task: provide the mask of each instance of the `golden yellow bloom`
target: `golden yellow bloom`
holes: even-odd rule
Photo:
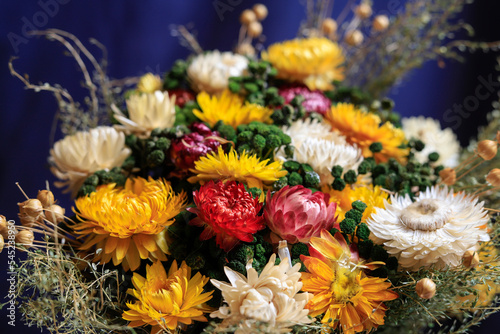
[[[224,90],[219,97],[215,95],[211,96],[206,92],[202,92],[197,95],[197,102],[202,110],[193,109],[193,112],[199,119],[210,124],[210,126],[214,126],[217,122],[221,120],[226,124],[230,125],[235,128],[241,124],[247,124],[253,121],[257,121],[265,123],[270,123],[271,121],[270,117],[273,111],[270,109],[259,105],[246,102],[238,95],[226,90]]]
[[[323,230],[320,237],[312,237],[309,246],[322,255],[323,259],[307,256],[300,256],[309,273],[302,273],[303,291],[315,294],[305,307],[310,310],[309,315],[314,317],[324,313],[322,322],[336,330],[339,326],[343,333],[368,332],[377,327],[384,324],[384,319],[386,308],[383,302],[395,299],[399,296],[394,292],[388,289],[391,285],[386,279],[366,276],[361,268],[372,265],[355,264],[351,260],[351,253],[345,241],[339,232],[334,238],[328,231]]]
[[[142,76],[141,76],[137,85],[137,91],[141,93],[153,93],[158,90],[161,90],[163,86],[163,83],[160,77],[151,73],[148,73]]]
[[[346,212],[352,209],[352,202],[359,200],[365,203],[367,206],[363,214],[362,221],[366,221],[367,218],[371,216],[371,214],[376,212],[376,208],[385,208],[384,200],[388,200],[389,194],[382,190],[381,186],[365,185],[356,184],[352,186],[347,186],[341,191],[334,190],[328,185],[323,186],[322,191],[330,195],[330,202],[336,202],[337,206],[336,215],[338,215],[337,221],[342,221],[345,217]]]
[[[363,150],[363,157],[374,157],[379,162],[385,162],[391,157],[395,158],[400,161],[404,161],[410,150],[398,147],[406,142],[404,132],[400,129],[395,128],[389,121],[381,125],[381,121],[380,117],[372,113],[367,113],[362,111],[351,104],[343,103],[339,103],[331,108],[331,110],[325,115],[325,119],[331,124],[333,130],[337,131],[346,137],[348,142],[356,145]],[[369,146],[376,142],[381,143],[383,147],[382,151],[374,154],[370,151]]]
[[[238,157],[237,152],[232,148],[228,154],[225,154],[223,149],[219,145],[218,152],[213,152],[195,162],[195,168],[190,171],[198,175],[189,178],[188,181],[192,183],[199,182],[203,184],[208,181],[218,179],[228,181],[232,180],[244,183],[250,188],[255,187],[263,190],[265,186],[269,186],[280,178],[286,175],[287,171],[282,169],[282,162],[276,161],[268,164],[269,160],[260,161],[256,155],[249,156],[245,151]]]
[[[82,237],[86,237],[82,249],[87,250],[96,244],[97,252],[94,262],[107,263],[112,259],[115,266],[121,264],[126,271],[130,269],[133,271],[139,267],[141,259],[151,258],[165,261],[168,248],[162,232],[174,222],[174,217],[183,210],[186,204],[186,193],[176,195],[169,184],[163,180],[137,178],[135,179],[128,179],[124,188],[119,188],[112,184],[104,185],[88,196],[79,198],[75,201],[76,207],[75,211],[80,222],[73,226],[74,232]]]
[[[325,38],[309,38],[305,39],[296,39],[274,44],[269,47],[267,51],[262,53],[262,59],[267,60],[278,70],[278,77],[292,81],[296,81],[306,84],[311,91],[317,89],[324,90],[328,90],[333,88],[332,81],[344,79],[344,69],[342,66],[345,60],[341,49],[337,43]]]
[[[212,298],[213,291],[208,293],[203,293],[203,288],[209,279],[197,272],[191,279],[191,269],[184,261],[179,269],[174,259],[167,275],[162,263],[158,261],[147,267],[145,278],[138,274],[134,273],[132,280],[135,289],[129,289],[128,293],[137,298],[136,302],[126,304],[130,310],[124,311],[122,318],[130,322],[128,327],[137,327],[149,324],[153,326],[151,333],[159,333],[165,330],[175,330],[179,324],[190,325],[193,321],[208,321],[203,314],[211,310],[202,305]]]

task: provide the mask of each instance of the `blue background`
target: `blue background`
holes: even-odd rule
[[[236,43],[239,27],[238,19],[240,12],[258,2],[265,3],[269,9],[269,17],[263,22],[266,44],[295,37],[300,23],[305,17],[304,7],[298,1],[284,0],[257,1],[245,0],[189,0],[177,1],[167,0],[145,1],[103,0],[15,1],[0,0],[0,213],[11,219],[17,219],[17,203],[24,199],[14,182],[19,182],[28,195],[34,197],[39,189],[45,189],[45,180],[54,181],[46,163],[50,147],[49,135],[57,105],[49,93],[36,93],[24,90],[23,83],[9,75],[7,64],[10,56],[16,56],[15,67],[21,74],[28,73],[33,83],[48,82],[66,87],[75,98],[81,100],[85,92],[81,87],[82,76],[72,59],[64,55],[62,46],[42,38],[23,36],[23,30],[55,28],[65,30],[79,37],[86,45],[89,38],[94,37],[107,47],[109,54],[109,74],[113,79],[140,75],[148,72],[163,73],[169,69],[174,60],[187,57],[189,53],[170,33],[171,24],[193,24],[199,42],[204,49],[230,50]],[[450,120],[443,121],[443,114],[455,104],[463,104],[466,96],[474,96],[476,87],[480,85],[479,77],[495,76],[495,54],[469,54],[466,65],[448,61],[443,69],[431,62],[414,72],[390,92],[389,96],[395,100],[397,109],[403,116],[418,115],[432,116],[441,120],[444,126],[451,126]],[[497,14],[500,7],[495,0],[481,0],[466,9],[463,15],[477,29],[476,40],[500,40]],[[455,129],[462,143],[466,144],[479,125],[485,123],[485,117],[496,94],[492,94],[489,98],[481,102],[477,109]],[[0,311],[0,333],[40,333],[38,329],[29,329],[23,325],[18,313],[15,330],[6,324],[5,312]],[[385,11],[392,5],[402,9],[405,1],[385,0],[375,1],[374,13]],[[5,275],[6,257],[5,250],[0,257],[0,295],[4,295],[7,288]],[[54,190],[57,200],[68,210],[72,207],[68,196]],[[214,6],[216,1],[230,5],[227,11],[218,14]],[[345,3],[345,1],[335,1],[334,18]],[[57,7],[45,7],[46,3],[58,3]],[[488,327],[484,326],[476,333],[488,332]],[[15,34],[20,38],[19,43],[12,43]],[[91,51],[99,56],[99,50],[90,46]]]

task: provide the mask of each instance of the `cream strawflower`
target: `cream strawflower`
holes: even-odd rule
[[[422,116],[418,117],[402,118],[402,128],[407,138],[415,138],[420,140],[425,144],[425,148],[420,152],[416,152],[415,156],[420,163],[425,163],[429,154],[433,152],[439,153],[440,157],[436,163],[441,164],[447,167],[455,167],[458,163],[460,145],[454,132],[449,128],[441,129],[439,121],[432,118],[426,118]]]
[[[168,92],[156,91],[153,93],[134,94],[126,100],[127,110],[129,115],[127,118],[115,105],[111,105],[114,112],[114,117],[121,125],[116,126],[118,129],[123,131],[127,134],[134,134],[141,138],[146,138],[150,136],[151,131],[157,128],[170,128],[174,125],[175,119],[175,96],[169,97]]]
[[[303,163],[309,164],[320,176],[322,184],[328,184],[332,182],[331,170],[333,166],[338,165],[342,166],[345,171],[352,169],[357,170],[358,166],[363,160],[362,151],[354,145],[347,144],[345,137],[335,132],[331,132],[331,127],[325,123],[308,119],[295,121],[290,127],[284,127],[283,132],[291,137],[292,141],[291,143],[295,148],[293,156],[293,160]],[[284,150],[282,149],[276,153],[276,157],[286,161]]]
[[[274,253],[260,275],[251,265],[247,265],[247,277],[227,267],[224,269],[230,283],[223,282],[212,279],[212,284],[221,291],[226,305],[220,307],[218,311],[212,312],[211,317],[226,319],[221,326],[228,326],[240,324],[235,334],[254,333],[253,325],[256,321],[268,323],[270,327],[285,333],[289,332],[289,327],[298,324],[309,324],[312,320],[307,317],[309,311],[303,308],[312,297],[310,293],[299,293],[302,287],[300,270],[300,264],[290,267],[288,258],[284,258],[279,265],[275,265],[276,256]]]
[[[246,57],[230,52],[220,52],[216,50],[202,54],[195,57],[187,69],[187,74],[190,80],[192,88],[198,92],[204,91],[212,95],[220,93],[228,87],[228,81],[229,77],[237,76],[241,76],[248,66],[248,61]]]
[[[487,231],[488,213],[483,207],[483,202],[479,203],[477,198],[462,192],[454,193],[446,187],[435,187],[427,188],[425,192],[421,192],[414,202],[407,196],[391,196],[391,204],[385,203],[385,209],[379,208],[367,221],[371,234],[370,238],[377,244],[383,244],[388,252],[397,257],[401,266],[413,270],[433,265],[440,269],[446,266],[453,267],[460,265],[465,252],[475,246],[481,241],[486,241],[490,239]]]
[[[99,170],[108,170],[122,165],[125,160],[130,154],[131,150],[125,146],[125,135],[113,128],[103,126],[92,129],[87,132],[77,132],[76,134],[67,136],[63,139],[56,142],[50,152],[50,162],[52,163],[51,172],[62,181],[55,183],[57,187],[68,187],[66,191],[71,191],[74,196],[87,177],[91,174]]]

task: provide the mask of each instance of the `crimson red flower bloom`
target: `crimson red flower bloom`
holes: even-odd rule
[[[262,205],[259,200],[246,191],[243,184],[234,181],[224,182],[216,182],[210,181],[201,187],[199,191],[194,192],[194,202],[196,207],[186,209],[198,216],[191,220],[190,224],[206,228],[200,235],[200,240],[207,240],[215,235],[217,245],[225,251],[228,252],[237,244],[241,241],[250,242],[253,240],[253,234],[265,227],[264,218],[258,215]]]
[[[185,104],[186,102],[194,100],[195,98],[193,93],[189,91],[179,88],[177,89],[173,89],[168,91],[169,95],[174,95],[176,98],[176,102],[175,100],[176,105],[182,108]]]
[[[201,157],[205,156],[209,153],[216,150],[220,143],[216,140],[212,138],[206,138],[212,136],[219,136],[218,132],[212,131],[203,123],[193,123],[190,127],[192,133],[184,135],[180,138],[173,140],[170,153],[172,162],[181,170],[187,171],[189,169],[194,167],[194,163]]]
[[[311,91],[306,87],[300,86],[295,87],[289,87],[280,89],[279,94],[285,99],[285,103],[289,103],[297,95],[302,95],[304,98],[302,105],[307,112],[316,112],[323,115],[329,110],[331,106],[331,102],[321,91],[317,90]]]

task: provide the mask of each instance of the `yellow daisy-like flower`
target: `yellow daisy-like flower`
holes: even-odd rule
[[[322,259],[309,256],[301,256],[302,261],[307,268],[308,272],[302,274],[303,291],[315,294],[305,307],[310,310],[310,315],[314,317],[323,314],[322,323],[335,329],[340,326],[342,333],[368,332],[377,327],[384,324],[384,319],[386,308],[383,302],[395,299],[399,296],[388,288],[392,285],[383,278],[367,277],[362,270],[363,267],[369,267],[373,263],[365,265],[352,263],[350,250],[340,233],[333,237],[328,231],[323,230],[320,237],[313,237],[310,241],[310,246],[317,253],[321,254]]]
[[[337,208],[336,213],[338,216],[337,221],[342,221],[345,217],[346,212],[352,209],[352,202],[359,200],[368,205],[363,214],[362,221],[366,221],[366,219],[370,217],[372,213],[375,213],[377,208],[385,208],[384,200],[388,201],[389,194],[382,190],[381,186],[365,185],[356,184],[352,186],[347,186],[341,191],[334,190],[328,185],[323,186],[322,191],[330,195],[330,202],[337,202]]]
[[[137,327],[149,324],[153,326],[151,333],[160,333],[164,330],[175,330],[179,324],[189,325],[194,321],[207,321],[203,313],[211,311],[202,305],[212,298],[213,291],[208,293],[203,293],[203,288],[209,279],[197,272],[191,279],[191,269],[184,261],[179,269],[175,259],[167,274],[161,262],[157,261],[152,266],[147,265],[146,278],[134,273],[132,280],[135,289],[129,289],[128,293],[137,298],[136,302],[126,304],[130,310],[124,311],[122,318],[130,322],[128,327]]]
[[[260,161],[256,155],[249,156],[245,151],[239,157],[236,151],[232,148],[227,155],[219,145],[218,152],[213,152],[195,162],[195,168],[190,171],[198,175],[189,178],[188,181],[192,183],[199,182],[203,184],[208,181],[213,180],[236,181],[244,183],[250,188],[256,187],[262,190],[287,174],[287,171],[282,169],[282,162],[276,161],[268,164],[269,160]]]
[[[337,43],[325,38],[309,38],[305,39],[296,39],[274,44],[269,47],[267,51],[262,53],[262,59],[267,60],[278,70],[278,77],[292,81],[297,81],[305,84],[310,89],[328,90],[333,88],[332,81],[344,79],[344,69],[342,65],[345,59],[341,49]]]
[[[87,250],[96,244],[97,252],[94,262],[107,263],[112,260],[114,265],[122,264],[124,269],[133,271],[139,267],[141,259],[151,258],[165,261],[168,248],[163,231],[174,222],[174,217],[183,210],[186,205],[186,193],[176,195],[169,184],[163,180],[137,178],[135,179],[128,179],[124,188],[117,187],[113,184],[104,185],[88,196],[79,198],[75,201],[76,207],[75,212],[80,222],[72,227],[77,235],[87,238],[80,249]]]
[[[374,157],[379,162],[385,162],[391,157],[395,158],[399,161],[404,161],[410,150],[400,148],[401,145],[406,143],[404,132],[400,129],[394,127],[392,123],[386,121],[382,126],[380,117],[372,113],[363,112],[352,104],[344,103],[340,103],[331,107],[329,112],[325,115],[325,119],[331,124],[333,130],[337,131],[346,137],[348,142],[356,145],[363,150],[363,157]],[[371,144],[378,142],[382,144],[382,151],[377,153],[372,153],[369,148]]]
[[[246,102],[238,95],[226,90],[219,96],[214,95],[210,96],[207,92],[202,92],[197,95],[197,101],[202,111],[195,109],[193,111],[194,115],[203,121],[213,126],[219,121],[222,120],[225,124],[230,125],[235,128],[241,124],[247,124],[253,121],[257,121],[265,123],[270,123],[273,110],[259,105]]]
[[[162,79],[157,75],[152,74],[154,73],[146,73],[145,75],[141,76],[137,85],[137,91],[141,93],[153,93],[158,90],[162,90],[163,84]]]

